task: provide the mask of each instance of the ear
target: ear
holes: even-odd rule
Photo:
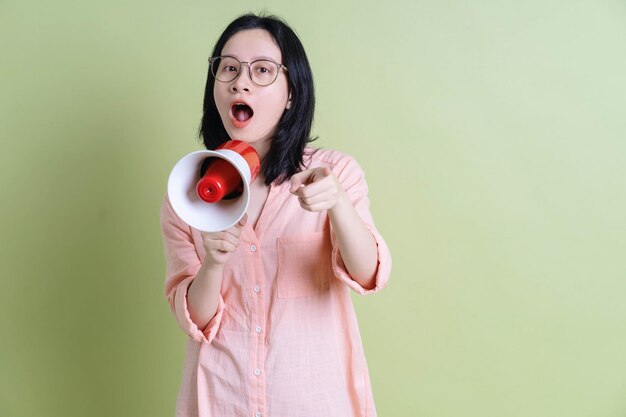
[[[288,99],[288,101],[287,101],[285,109],[288,110],[291,108],[292,98],[291,99],[291,94],[290,92]]]

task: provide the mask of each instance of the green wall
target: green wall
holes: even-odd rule
[[[181,156],[200,147],[196,141],[208,55],[223,26],[242,12],[268,10],[286,18],[304,41],[317,79],[318,109],[314,130],[320,145],[352,153],[367,171],[374,216],[394,255],[394,270],[388,290],[369,298],[355,297],[380,416],[477,417],[620,417],[626,415],[626,26],[624,1],[393,1],[384,2],[290,1],[59,1],[0,0],[0,236],[0,416],[75,417],[172,416],[180,377],[185,339],[172,318],[162,292],[164,268],[157,215],[170,169]]]

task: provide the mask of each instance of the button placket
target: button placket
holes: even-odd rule
[[[255,235],[247,242],[248,258],[249,265],[254,269],[249,275],[252,284],[251,315],[250,319],[252,324],[250,329],[251,333],[252,343],[250,354],[250,362],[253,366],[250,376],[253,387],[252,403],[253,407],[251,411],[255,417],[261,417],[265,406],[265,381],[264,370],[265,356],[264,341],[262,336],[265,319],[266,309],[264,296],[262,291],[265,284],[263,263],[263,259],[261,255],[261,247]]]

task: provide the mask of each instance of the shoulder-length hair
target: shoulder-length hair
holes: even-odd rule
[[[212,56],[219,56],[228,40],[238,32],[250,29],[263,29],[270,33],[282,53],[282,64],[289,68],[286,73],[291,101],[290,109],[284,111],[280,119],[268,153],[261,164],[261,168],[267,186],[277,179],[280,184],[302,169],[305,146],[314,139],[310,137],[315,105],[314,89],[312,72],[303,46],[296,34],[283,20],[274,16],[258,16],[250,13],[241,16],[228,25],[215,45]],[[215,81],[209,68],[205,90],[202,119],[199,134],[207,149],[212,150],[230,139],[217,110],[213,92]]]

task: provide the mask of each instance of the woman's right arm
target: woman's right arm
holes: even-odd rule
[[[230,231],[222,232],[226,234],[205,234],[201,236],[206,253],[203,260],[199,257],[192,229],[177,216],[166,195],[161,208],[160,219],[166,265],[165,283],[164,288],[165,294],[173,314],[182,330],[195,341],[209,343],[213,340],[220,326],[224,303],[221,293],[222,276],[225,263],[232,253],[233,247],[238,244],[240,225]]]
[[[241,230],[247,221],[245,216],[238,224],[224,231],[212,233],[202,232],[203,244],[206,251],[206,255],[199,270],[189,288],[187,294],[188,308],[191,319],[199,328],[205,328],[215,315],[219,307],[224,265],[238,246]]]

